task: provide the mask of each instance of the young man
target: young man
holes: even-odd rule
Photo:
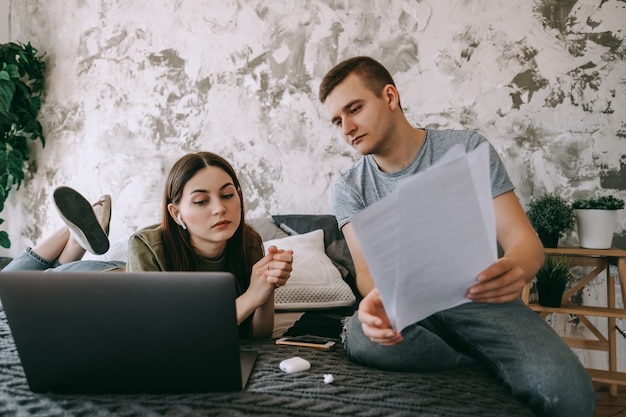
[[[358,289],[364,297],[356,314],[347,321],[345,329],[345,347],[351,359],[364,365],[382,369],[424,372],[444,370],[478,363],[490,370],[512,390],[513,395],[541,416],[591,416],[595,407],[596,397],[588,374],[571,350],[542,318],[524,305],[519,297],[524,285],[532,279],[544,261],[544,251],[514,192],[514,188],[498,155],[490,144],[490,167],[497,238],[504,255],[480,273],[466,295],[471,302],[437,313],[398,332],[392,329],[351,223],[352,217],[361,210],[389,194],[401,179],[426,169],[458,142],[469,152],[487,139],[474,132],[445,130],[441,131],[415,128],[407,120],[401,108],[400,97],[390,74],[380,63],[368,57],[354,57],[338,64],[327,73],[320,86],[319,97],[329,111],[331,120],[340,130],[346,143],[364,156],[352,168],[340,175],[333,188],[333,205],[336,217],[348,244],[356,268]]]

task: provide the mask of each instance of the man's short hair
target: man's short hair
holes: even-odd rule
[[[342,61],[327,72],[322,81],[319,88],[319,99],[323,104],[330,93],[352,73],[358,75],[366,88],[373,92],[377,97],[381,96],[384,86],[390,84],[396,87],[393,79],[389,72],[382,64],[370,57],[364,56],[358,56]]]

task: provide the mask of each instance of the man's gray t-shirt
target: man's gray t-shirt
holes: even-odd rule
[[[351,168],[340,175],[333,186],[332,193],[332,199],[333,209],[338,222],[339,228],[350,222],[353,216],[363,209],[385,197],[393,191],[400,180],[406,177],[425,170],[444,155],[450,148],[459,143],[463,145],[467,153],[488,140],[476,132],[464,130],[426,130],[426,135],[424,143],[415,159],[406,167],[398,172],[390,173],[382,172],[371,155],[366,155]],[[490,165],[492,198],[515,189],[499,156],[491,144],[489,144],[490,154]]]

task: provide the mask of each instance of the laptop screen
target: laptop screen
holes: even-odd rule
[[[239,342],[235,308],[235,283],[232,274],[220,272],[118,272],[114,273],[92,272],[2,272],[0,276],[0,294],[10,328],[31,390],[38,392],[79,393],[198,392],[239,390],[243,388]]]

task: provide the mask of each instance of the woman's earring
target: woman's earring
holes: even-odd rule
[[[178,222],[181,227],[185,230],[187,229],[187,227],[183,221],[180,212],[177,217]]]

